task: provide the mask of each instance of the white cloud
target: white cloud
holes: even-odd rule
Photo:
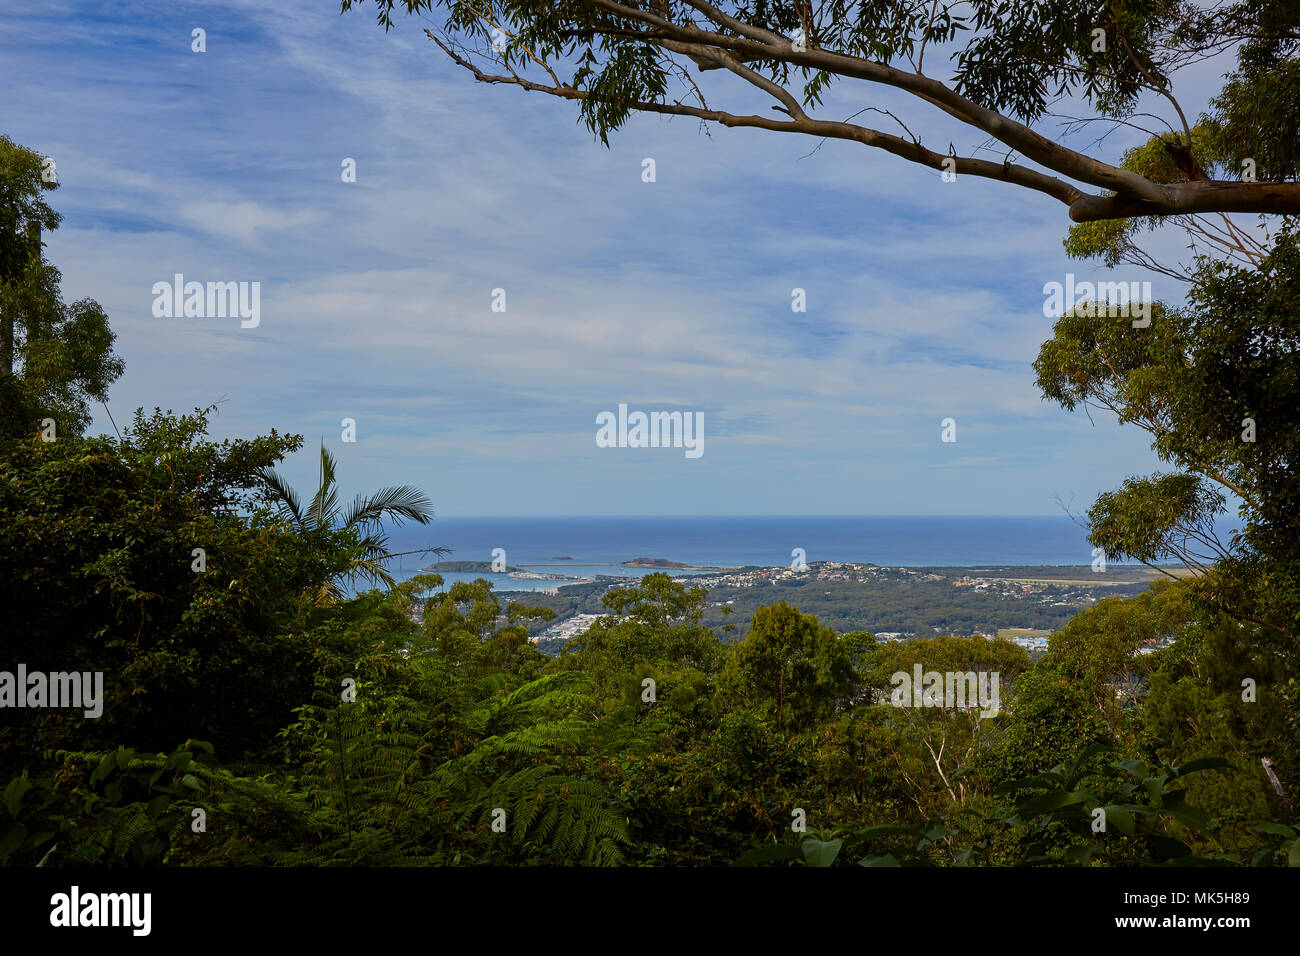
[[[1140,435],[1084,428],[1039,397],[1029,366],[1051,327],[1041,315],[1041,283],[1073,267],[1059,245],[1068,221],[1055,201],[972,179],[945,186],[929,173],[858,146],[832,142],[805,160],[813,142],[743,130],[700,135],[695,124],[637,117],[607,151],[576,125],[573,105],[474,84],[408,26],[385,36],[365,14],[340,17],[328,4],[240,2],[203,10],[210,23],[207,60],[175,47],[175,23],[149,20],[164,7],[127,13],[111,35],[132,48],[125,58],[103,40],[5,31],[15,18],[0,16],[0,53],[25,78],[0,92],[16,141],[58,151],[65,186],[53,197],[68,219],[49,245],[70,297],[93,295],[109,310],[129,372],[111,393],[114,410],[157,405],[183,410],[229,396],[213,426],[220,435],[302,431],[309,447],[288,469],[310,483],[314,443],[322,434],[348,463],[344,478],[360,487],[402,481],[439,489],[441,509],[488,513],[663,510],[683,512],[945,511],[935,503],[970,494],[972,511],[1042,511],[1045,486],[1107,487],[1151,460]],[[695,462],[594,448],[594,412],[623,402],[705,411],[706,457]],[[152,318],[149,288],[179,271],[194,278],[262,281],[260,328]],[[945,463],[938,439],[940,417],[958,418],[963,456]],[[359,443],[340,446],[337,421],[357,417]],[[807,288],[809,312],[791,313],[790,288]],[[656,158],[658,182],[640,182],[642,157]],[[339,180],[342,158],[357,159],[357,183]],[[491,289],[506,288],[508,312],[490,311]],[[36,68],[54,54],[67,61],[59,71]]]

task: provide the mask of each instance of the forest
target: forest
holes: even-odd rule
[[[10,436],[0,457],[0,581],[10,618],[6,654],[32,671],[102,671],[107,701],[98,719],[70,710],[7,710],[1,734],[5,816],[0,858],[9,865],[759,864],[848,862],[931,865],[1036,863],[1284,862],[1297,854],[1287,797],[1297,778],[1295,683],[1286,654],[1206,603],[1206,582],[1160,582],[1134,598],[1107,598],[1061,627],[1036,665],[1009,642],[953,637],[878,645],[865,631],[838,632],[784,601],[755,609],[745,640],[726,645],[702,622],[705,594],[659,573],[605,595],[606,615],[552,659],[529,644],[527,623],[552,612],[498,600],[486,582],[457,584],[427,600],[421,626],[410,612],[441,579],[427,574],[390,587],[382,581],[380,515],[425,520],[418,492],[392,488],[342,508],[328,452],[322,452],[321,484],[306,502],[269,470],[300,438],[273,434],[245,441],[209,442],[207,410],[138,414],[121,438]],[[928,669],[997,671],[1007,702],[994,718],[943,708],[898,708],[885,703],[893,673]],[[358,573],[380,585],[348,599],[336,583]],[[1168,650],[1135,659],[1141,641],[1160,634],[1178,637]],[[1134,701],[1117,690],[1139,668],[1146,695]],[[1101,807],[1112,828],[1095,834],[1092,811]],[[1243,674],[1257,682],[1258,694],[1242,693]]]

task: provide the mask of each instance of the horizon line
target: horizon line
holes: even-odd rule
[[[557,513],[553,514],[456,514],[446,515],[434,514],[435,518],[511,519],[528,518],[751,518],[1037,518],[1056,517],[1074,520],[1070,515],[1061,513],[1037,514],[888,514],[852,513],[724,514],[700,513],[628,514]]]

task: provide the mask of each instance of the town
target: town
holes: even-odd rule
[[[1156,573],[1144,568],[1112,568],[1105,574],[1093,574],[1090,569],[1053,567],[943,568],[889,567],[866,563],[823,561],[795,567],[746,567],[689,575],[682,582],[709,590],[704,621],[726,640],[740,640],[755,608],[785,600],[840,631],[868,630],[881,642],[940,635],[1001,637],[1016,643],[1036,658],[1046,651],[1048,636],[1077,613],[1109,595],[1128,596],[1141,592]],[[592,583],[511,595],[513,599],[555,610],[556,620],[537,624],[531,638],[550,654],[605,612],[600,599],[610,590],[634,584],[641,576],[599,576]]]

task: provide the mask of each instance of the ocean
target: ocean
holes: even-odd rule
[[[904,566],[1087,565],[1094,559],[1085,531],[1066,515],[1038,517],[837,516],[517,517],[437,517],[427,526],[408,524],[390,531],[390,550],[401,551],[440,545],[453,551],[440,558],[414,555],[395,560],[389,570],[403,581],[434,561],[493,561],[495,549],[502,549],[508,566],[585,578],[598,574],[640,576],[651,570],[620,567],[621,562],[639,557],[656,558],[702,567],[789,566],[798,548],[807,562],[833,560]],[[529,590],[555,587],[566,582],[517,579],[506,574],[441,572],[447,584],[485,576],[499,590]],[[670,575],[683,576],[700,572],[669,570]]]

